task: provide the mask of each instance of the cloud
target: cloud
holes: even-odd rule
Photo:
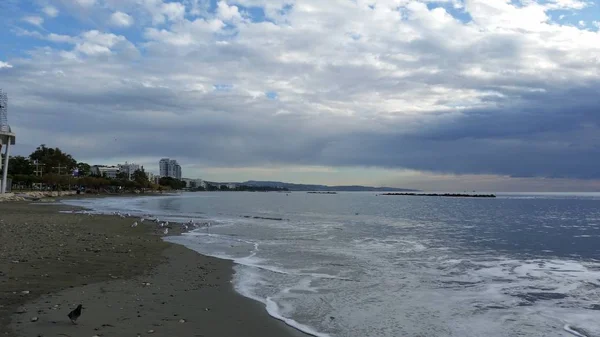
[[[7,68],[12,68],[14,67],[10,64],[2,61],[0,61],[0,69]]]
[[[44,6],[42,10],[47,16],[53,18],[58,16],[59,12],[57,8],[53,6]]]
[[[134,19],[129,15],[125,13],[121,12],[115,12],[111,15],[110,19],[110,23],[114,26],[119,27],[127,27],[131,26],[134,22]]]
[[[45,38],[52,42],[61,43],[76,43],[76,38],[75,38],[71,36],[58,34],[50,33]],[[44,37],[40,37],[43,38],[44,38]]]
[[[80,6],[85,8],[89,8],[95,5],[96,4],[96,0],[73,0],[74,3]]]
[[[96,30],[92,30],[84,33],[76,39],[74,51],[75,51],[88,56],[94,56],[103,54],[108,55],[112,54],[117,47],[123,51],[131,51],[136,49],[125,37],[109,33],[103,33]]]
[[[241,16],[239,12],[239,10],[237,6],[229,6],[226,2],[222,1],[219,1],[217,5],[217,9],[219,18],[225,21],[234,20],[241,20]]]
[[[44,20],[42,17],[38,16],[26,16],[22,18],[22,20],[32,25],[36,26],[40,26],[43,24]]]
[[[70,35],[53,31],[39,37],[48,45],[27,49],[27,56],[18,59],[19,66],[1,78],[15,101],[15,126],[35,146],[54,133],[57,144],[83,159],[176,157],[183,163],[201,162],[205,167],[359,167],[466,175],[481,174],[502,176],[600,179],[600,121],[597,98],[600,94],[600,33],[569,23],[554,23],[549,14],[556,9],[585,10],[589,4],[579,1],[528,1],[518,5],[504,0],[435,1],[255,0],[219,1],[213,11],[201,1],[106,1],[94,8],[115,13],[130,13],[136,24],[135,40],[97,28]]]

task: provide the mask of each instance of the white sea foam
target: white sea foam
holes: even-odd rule
[[[316,331],[312,328],[308,326],[301,324],[297,322],[292,319],[284,317],[280,314],[278,304],[270,298],[266,298],[266,308],[269,314],[273,317],[280,320],[293,327],[307,334],[317,337],[330,337],[330,334],[320,333]]]
[[[264,298],[256,295],[256,288],[261,285],[265,285],[266,283],[259,273],[243,266],[238,266],[236,269],[236,273],[234,276],[234,286],[237,292],[244,296],[264,304],[269,315],[304,333],[317,337],[330,337],[330,335],[323,333],[321,333],[310,327],[294,320],[283,315],[279,306],[272,298],[268,297]]]

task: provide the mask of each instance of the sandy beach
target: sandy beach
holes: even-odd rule
[[[135,219],[112,216],[95,216],[61,213],[75,208],[53,204],[37,205],[25,202],[0,203],[0,336],[141,336],[145,335],[166,336],[230,336],[297,337],[305,335],[268,316],[262,304],[241,296],[234,291],[230,282],[233,271],[231,262],[204,256],[180,246],[164,243],[155,225],[146,223],[130,228]],[[67,314],[81,302],[84,312],[75,325],[69,321]],[[178,232],[174,227],[170,234]]]

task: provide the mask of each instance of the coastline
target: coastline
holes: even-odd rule
[[[298,337],[306,335],[269,316],[262,304],[237,293],[232,287],[233,262],[205,256],[181,246],[164,242],[153,224],[131,228],[134,218],[121,218],[114,216],[58,213],[78,208],[64,205],[35,205],[25,202],[0,203],[0,328],[1,336],[81,336],[142,335],[153,334],[159,336],[249,336]],[[65,315],[79,303],[83,303],[83,313],[77,325],[71,324]],[[178,234],[180,230],[173,228],[171,234]]]

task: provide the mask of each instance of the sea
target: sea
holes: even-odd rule
[[[172,221],[210,224],[179,236],[165,237],[167,241],[185,246],[205,255],[231,260],[235,263],[233,285],[240,294],[261,302],[270,315],[310,335],[343,337],[544,336],[600,336],[600,193],[504,193],[495,198],[453,198],[406,196],[386,196],[371,192],[351,192],[334,194],[225,192],[211,192],[147,197],[68,200],[68,204],[88,207],[98,213],[120,212]]]

